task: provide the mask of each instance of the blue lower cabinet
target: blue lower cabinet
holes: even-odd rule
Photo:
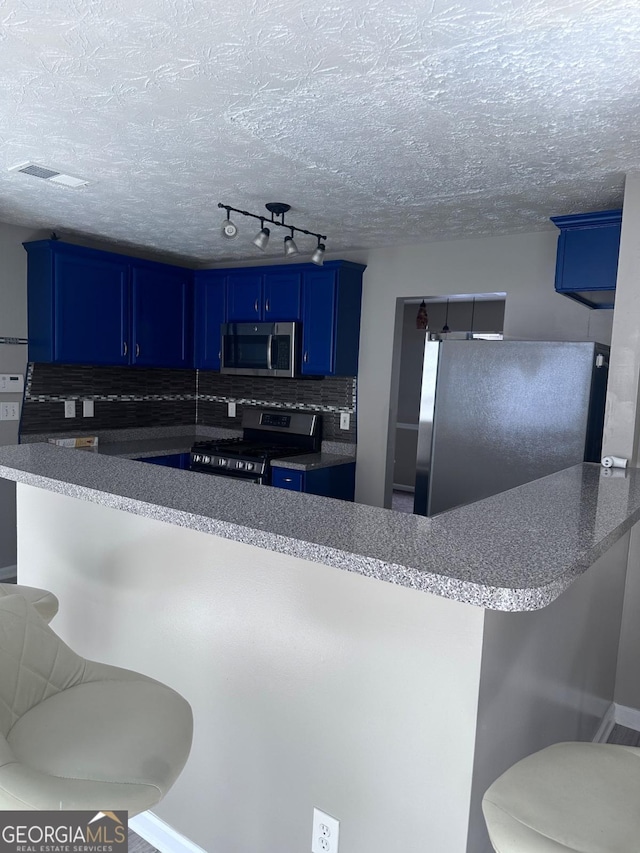
[[[173,454],[161,456],[140,458],[135,461],[143,462],[168,467],[184,470],[188,470],[190,465],[190,453],[182,453],[180,454]]]
[[[272,485],[276,487],[294,491],[303,492],[305,489],[305,474],[309,472],[275,467],[272,470]]]
[[[312,470],[305,471],[276,467],[272,467],[272,486],[280,488],[348,501],[354,501],[355,483],[355,462]]]

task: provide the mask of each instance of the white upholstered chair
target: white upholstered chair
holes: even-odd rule
[[[190,751],[192,735],[192,712],[187,702],[172,689],[139,673],[83,659],[61,641],[25,597],[16,594],[0,598],[0,810],[26,809],[41,810],[76,809],[127,810],[131,816],[150,808],[162,798],[181,772]]]
[[[22,595],[33,605],[47,623],[51,621],[58,612],[59,604],[57,597],[52,593],[46,590],[33,587],[24,586],[12,583],[0,583],[0,598],[9,595],[13,595],[17,594]]]
[[[491,842],[497,853],[631,853],[640,850],[640,748],[603,744],[571,742],[556,744],[527,757],[510,768],[491,785],[483,799],[483,810]]]

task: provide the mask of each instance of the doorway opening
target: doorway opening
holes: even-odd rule
[[[480,293],[397,299],[397,308],[396,339],[394,343],[394,361],[398,359],[396,406],[391,410],[395,412],[395,422],[391,423],[389,450],[392,463],[393,479],[391,507],[396,511],[413,512],[423,362],[425,340],[475,340],[479,339],[500,340],[503,336],[506,292]],[[417,327],[424,324],[424,316],[420,311],[423,301],[428,318],[426,330]],[[423,320],[422,324],[416,322],[419,313]]]

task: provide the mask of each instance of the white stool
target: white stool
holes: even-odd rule
[[[570,742],[556,744],[527,757],[510,768],[491,785],[483,799],[483,810],[491,842],[496,853],[567,853],[575,851],[594,853],[635,853],[640,850],[640,748],[616,745]]]
[[[0,583],[0,597],[17,594],[23,596],[31,603],[46,622],[49,623],[57,613],[59,608],[59,602],[56,596],[52,593],[43,589],[10,583]]]
[[[23,595],[10,595],[0,598],[0,810],[57,810],[61,809],[128,810],[130,817],[158,803],[177,779],[189,755],[192,737],[192,713],[189,705],[176,691],[142,674],[81,658],[62,642]]]

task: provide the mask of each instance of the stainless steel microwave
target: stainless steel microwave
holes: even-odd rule
[[[298,376],[299,346],[299,324],[295,322],[278,322],[276,323],[230,323],[221,325],[221,373],[241,375],[287,377]]]

